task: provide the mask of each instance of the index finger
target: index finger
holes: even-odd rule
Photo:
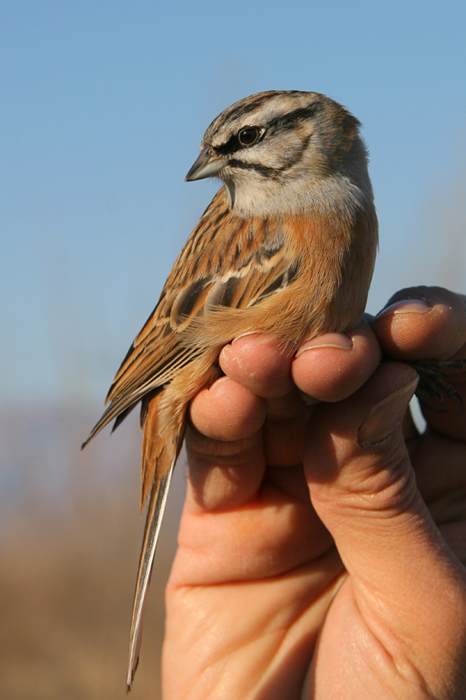
[[[392,358],[402,360],[434,359],[439,360],[462,359],[466,358],[466,297],[438,287],[420,286],[401,290],[391,297],[385,308],[374,319],[372,326],[385,352]]]
[[[371,323],[383,350],[390,358],[411,361],[430,359],[445,362],[452,360],[462,360],[466,358],[466,297],[438,287],[427,287],[423,286],[401,290],[391,298],[387,305]],[[424,416],[429,426],[440,434],[460,440],[466,440],[466,412],[462,410],[461,402],[456,398],[443,397],[442,413],[423,409]],[[466,368],[456,369],[440,365],[440,370],[449,375],[453,389],[466,401]]]

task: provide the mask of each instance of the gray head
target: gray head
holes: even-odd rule
[[[291,213],[304,213],[312,209],[327,210],[330,205],[329,194],[333,204],[341,197],[346,198],[350,189],[352,198],[372,201],[372,191],[367,171],[367,153],[359,134],[360,122],[343,107],[323,94],[295,91],[267,91],[248,97],[234,104],[219,115],[208,128],[202,141],[200,155],[188,173],[186,180],[194,180],[216,176],[225,183],[231,206],[241,215],[269,215]]]

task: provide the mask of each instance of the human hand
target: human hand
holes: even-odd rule
[[[406,409],[416,383],[415,370],[397,361],[379,364],[381,348],[393,359],[466,357],[466,301],[443,290],[424,288],[404,291],[394,299],[416,297],[379,316],[370,327],[363,323],[351,332],[314,339],[294,358],[282,354],[277,346],[261,337],[245,336],[223,350],[220,360],[226,376],[198,395],[191,405],[191,427],[187,437],[190,476],[177,553],[167,591],[167,624],[164,654],[164,686],[167,698],[289,699],[296,698],[458,698],[466,696],[466,551],[464,536],[466,532],[466,419],[456,400],[447,401],[448,413],[426,413],[429,429],[420,437]],[[466,397],[466,372],[452,374],[454,387]],[[306,407],[298,391],[327,403]],[[421,296],[430,303],[425,313],[419,302]]]

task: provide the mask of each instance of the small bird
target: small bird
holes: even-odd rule
[[[207,208],[176,261],[163,288],[158,304],[132,345],[116,375],[107,397],[108,407],[83,447],[114,418],[114,430],[141,401],[142,455],[141,507],[149,500],[135,593],[130,636],[127,684],[130,689],[138,661],[145,604],[158,535],[173,469],[183,443],[189,402],[204,387],[211,385],[221,374],[217,360],[222,347],[247,332],[264,333],[289,349],[297,349],[305,339],[324,333],[344,331],[355,326],[363,316],[378,244],[378,226],[367,162],[367,149],[359,134],[360,122],[345,108],[323,94],[298,91],[266,91],[244,98],[223,111],[209,126],[202,141],[200,154],[185,178],[190,181],[216,176],[224,183]]]

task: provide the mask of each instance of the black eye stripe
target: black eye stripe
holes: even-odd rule
[[[263,138],[268,131],[272,133],[278,130],[286,131],[294,128],[297,123],[307,120],[313,117],[316,112],[320,110],[321,106],[317,101],[306,107],[300,108],[272,119],[263,127],[250,126],[242,127],[239,132],[232,135],[226,143],[215,147],[215,151],[220,155],[230,155],[242,149],[253,145]],[[241,143],[240,138],[240,134],[245,131],[252,129],[257,129],[260,133],[259,138],[249,144]]]
[[[215,150],[217,154],[224,155],[229,155],[234,153],[239,150],[241,146],[238,140],[237,134],[233,134],[230,138],[226,143],[218,146],[215,146]]]
[[[285,159],[281,166],[268,167],[256,162],[246,162],[233,158],[229,159],[228,167],[245,170],[253,170],[259,174],[270,179],[281,180],[281,174],[290,169],[300,161],[302,154],[307,147],[311,137],[310,133],[301,143],[299,148],[295,150],[293,154],[289,158]]]

